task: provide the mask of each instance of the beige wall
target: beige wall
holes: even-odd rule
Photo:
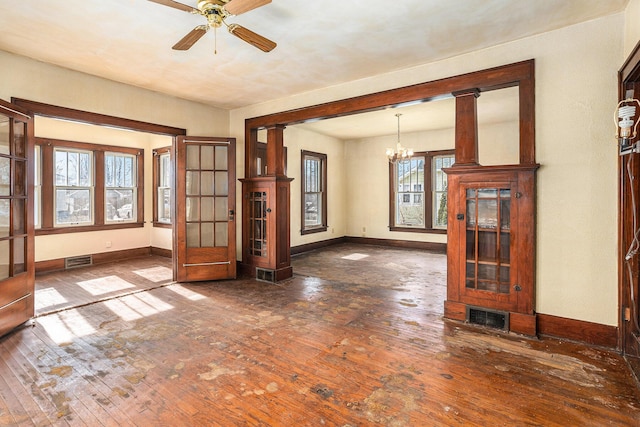
[[[77,109],[186,129],[189,134],[195,136],[229,136],[227,111],[103,79],[0,51],[0,98],[7,100],[16,97]],[[61,258],[76,255],[150,246],[171,249],[171,230],[152,227],[152,149],[172,144],[172,139],[168,137],[41,118],[36,118],[36,136],[104,144],[143,148],[145,152],[145,226],[141,228],[43,236],[36,237],[35,261]],[[111,248],[106,248],[106,242],[111,242]]]
[[[625,11],[624,34],[624,55],[625,59],[629,55],[640,40],[640,0],[630,0]],[[618,65],[622,66],[622,63]]]
[[[230,131],[242,145],[244,119],[437,79],[533,58],[536,62],[536,130],[537,160],[542,166],[538,173],[537,244],[537,312],[610,325],[617,325],[618,304],[617,293],[616,145],[613,139],[612,113],[616,104],[616,72],[623,60],[623,36],[624,14],[617,14],[499,46],[436,62],[231,111]],[[369,155],[378,155],[377,149]],[[349,174],[359,174],[357,169]]]

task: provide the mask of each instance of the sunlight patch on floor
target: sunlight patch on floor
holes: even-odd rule
[[[172,269],[162,266],[157,266],[159,267],[154,267],[136,270],[132,272],[148,280],[156,283],[160,282],[171,281],[173,278],[173,274]]]
[[[173,306],[145,292],[102,302],[103,304],[124,321],[130,321],[157,314],[174,308]]]
[[[80,337],[92,334],[96,332],[95,328],[75,309],[71,309],[52,315],[45,316],[37,319],[38,324],[42,326],[53,341],[57,344],[69,343],[76,337]]]
[[[78,282],[77,285],[84,289],[87,292],[94,296],[106,294],[112,292],[126,289],[135,288],[135,285],[128,282],[117,276],[108,276],[90,280]]]
[[[206,297],[200,294],[187,289],[180,285],[171,285],[173,286],[168,286],[167,289],[190,300],[199,300],[206,299]]]
[[[345,256],[343,256],[342,259],[353,260],[361,260],[368,257],[369,255],[357,253],[355,253]]]
[[[35,306],[35,310],[38,311],[48,307],[50,307],[65,303],[68,301],[67,299],[54,288],[50,287],[36,291]]]

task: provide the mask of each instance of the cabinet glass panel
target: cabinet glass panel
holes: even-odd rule
[[[228,170],[227,157],[228,148],[224,146],[215,146],[215,170]]]
[[[4,241],[0,241],[0,279],[7,279],[10,275],[10,243],[9,239]]]
[[[510,268],[509,264],[510,256],[510,188],[477,188],[467,190],[465,194],[466,198],[466,270],[465,288],[497,293],[510,293]]]
[[[200,150],[198,145],[186,145],[186,169],[200,169],[200,156],[199,158]]]
[[[200,245],[202,247],[214,247],[214,223],[208,223],[202,222],[200,229],[200,236],[201,240]]]
[[[0,154],[10,155],[10,131],[11,127],[12,119],[6,116],[0,116]]]
[[[249,192],[249,211],[249,251],[250,255],[262,257],[267,257],[266,211],[267,207],[267,192]]]
[[[228,223],[224,222],[225,223],[216,223],[215,230],[215,246],[228,246]]]
[[[186,223],[186,246],[190,248],[195,248],[200,247],[200,223]]]
[[[200,170],[214,170],[214,146],[202,145],[201,148],[201,159]]]
[[[201,172],[201,183],[200,187],[201,187],[200,191],[202,195],[214,195],[214,173],[209,171],[206,172]]]
[[[10,229],[9,231],[10,223],[10,199],[0,199],[0,237],[4,238],[10,236]]]
[[[24,238],[19,238],[13,239],[13,276],[22,273],[26,271],[25,253],[26,241],[26,237]]]

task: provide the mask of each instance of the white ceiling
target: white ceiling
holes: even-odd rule
[[[375,0],[275,0],[270,4],[227,20],[246,27],[278,43],[272,52],[266,54],[222,30],[217,31],[217,54],[214,54],[214,32],[210,31],[188,51],[175,51],[170,48],[195,26],[205,23],[205,18],[144,0],[71,0],[57,1],[27,0],[0,0],[0,49],[86,73],[227,109],[241,107],[458,55],[581,22],[623,10],[629,0],[409,0],[391,1]],[[391,125],[395,129],[395,112],[387,112]],[[183,0],[186,5],[195,6],[197,0]],[[401,120],[410,121],[408,115]]]

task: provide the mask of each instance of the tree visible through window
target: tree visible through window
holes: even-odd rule
[[[323,231],[327,230],[327,202],[326,185],[327,181],[326,172],[327,155],[303,150],[301,153],[302,165],[302,227],[301,234]]]
[[[143,185],[143,165],[144,153],[142,149],[42,138],[36,138],[35,156],[34,215],[38,235],[124,227],[143,226],[143,189],[137,187]]]
[[[92,156],[90,152],[66,149],[55,149],[54,153],[55,157],[55,185],[54,189],[55,199],[55,225],[88,224],[93,223],[93,179]]]
[[[105,213],[107,222],[114,221],[136,221],[136,185],[135,156],[117,153],[105,153],[105,192],[106,198]]]
[[[452,166],[454,159],[453,150],[415,153],[412,158],[390,163],[390,191],[391,195],[389,208],[390,212],[390,229],[396,231],[418,231],[446,229],[447,223],[447,186],[446,175],[441,169]]]

